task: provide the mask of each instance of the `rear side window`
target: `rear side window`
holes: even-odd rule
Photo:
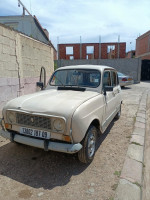
[[[106,86],[111,86],[111,78],[110,71],[105,71],[103,75],[103,87]]]
[[[116,72],[112,71],[112,85],[114,88],[117,84],[117,77]]]
[[[116,75],[117,77],[117,85],[119,85],[119,81],[118,74]]]

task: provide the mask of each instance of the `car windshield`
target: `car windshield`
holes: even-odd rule
[[[118,76],[127,76],[125,74],[118,72],[117,71]]]
[[[50,85],[53,86],[67,86],[88,87],[95,87],[95,88],[99,86],[100,85],[100,81],[101,77],[100,71],[96,70],[88,69],[62,69],[64,70],[59,70],[55,72],[50,80]]]

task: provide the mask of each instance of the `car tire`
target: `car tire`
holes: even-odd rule
[[[121,114],[121,106],[120,104],[120,108],[115,117],[116,121],[117,120],[120,118]]]
[[[95,126],[90,126],[84,139],[82,143],[83,147],[82,148],[78,153],[78,159],[83,163],[87,163],[85,164],[91,163],[94,157],[96,149],[96,142],[97,134],[97,130]]]

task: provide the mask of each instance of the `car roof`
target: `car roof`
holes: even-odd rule
[[[66,66],[58,68],[57,70],[68,69],[93,69],[97,70],[102,71],[106,69],[110,69],[115,70],[114,68],[108,66],[102,65],[74,65],[70,66]]]

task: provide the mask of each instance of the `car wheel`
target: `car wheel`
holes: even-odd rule
[[[78,153],[78,157],[80,161],[84,163],[88,163],[92,162],[92,161],[94,157],[96,148],[96,144],[97,130],[95,126],[90,126],[84,139],[82,143],[83,147],[82,148]]]
[[[116,121],[117,120],[120,118],[121,114],[121,106],[120,104],[120,108],[118,112],[115,117]]]

